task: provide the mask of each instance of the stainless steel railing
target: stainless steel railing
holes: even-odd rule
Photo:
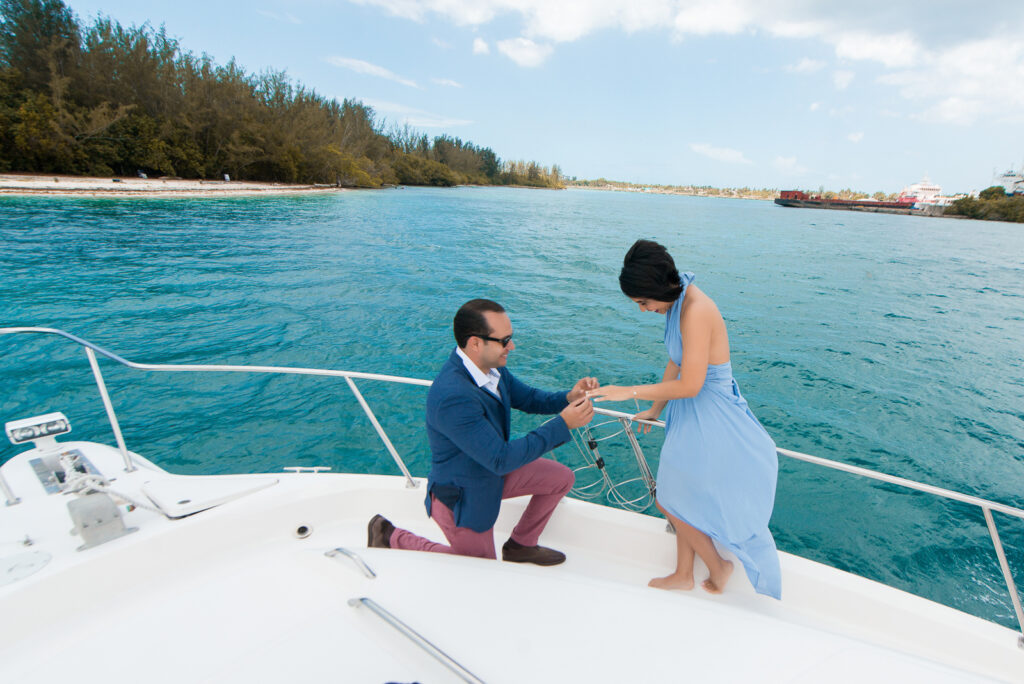
[[[406,479],[406,486],[415,489],[418,485],[355,384],[354,379],[377,380],[430,387],[430,381],[388,375],[320,369],[270,366],[208,365],[189,364],[185,365],[135,363],[74,335],[58,329],[39,327],[9,327],[0,329],[0,335],[24,333],[37,333],[58,335],[85,347],[107,415],[124,459],[126,471],[133,471],[135,467],[126,448],[118,422],[95,357],[96,353],[127,367],[139,370],[162,372],[232,372],[307,375],[330,377],[341,377],[345,379],[388,451]]]
[[[325,552],[325,556],[330,558],[345,557],[352,561],[364,576],[371,580],[377,577],[376,572],[372,570],[362,557],[356,553],[344,547],[337,547]]]
[[[484,684],[482,680],[430,641],[371,599],[367,597],[355,597],[348,600],[349,607],[364,607],[368,609],[387,624],[418,646],[463,681],[472,684]]]
[[[128,471],[135,469],[125,443],[95,355],[100,355],[132,369],[163,372],[236,372],[343,377],[406,480],[406,487],[414,488],[418,485],[356,385],[354,379],[375,380],[428,387],[432,381],[404,377],[367,373],[309,368],[265,366],[211,365],[168,365],[135,363],[62,330],[42,327],[0,327],[0,335],[27,333],[53,334],[66,338],[84,347],[105,408]],[[780,448],[778,454],[797,460],[979,507],[982,510],[1019,625],[1018,645],[1024,650],[1024,610],[992,515],[993,511],[1024,520],[1024,510],[996,502],[868,469]],[[631,414],[596,407],[595,412],[614,419],[622,424],[644,481],[653,482],[641,447],[629,428],[631,423],[640,423],[665,428],[663,421],[634,421]],[[0,489],[7,498],[7,506],[19,502],[0,475]]]

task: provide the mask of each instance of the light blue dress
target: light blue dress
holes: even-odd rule
[[[666,433],[657,475],[657,501],[670,513],[711,537],[738,557],[756,591],[779,599],[781,594],[781,574],[777,550],[768,525],[773,510],[778,468],[778,458],[774,442],[750,410],[732,376],[731,363],[708,365],[705,383],[696,397],[670,400],[665,408]],[[669,356],[678,366],[682,360],[682,341],[680,329],[680,312],[686,289],[695,278],[691,272],[682,274],[683,293],[672,307],[667,317],[664,340]]]

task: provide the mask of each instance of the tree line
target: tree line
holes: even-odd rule
[[[560,169],[521,161],[501,161],[493,150],[448,136],[430,137],[409,127],[387,129],[371,108],[354,99],[331,100],[290,79],[284,72],[248,73],[233,60],[224,65],[186,51],[162,28],[125,26],[101,16],[85,26],[62,0],[0,0],[0,170],[99,176],[137,174],[191,178],[221,178],[226,174],[235,179],[375,188],[390,184],[450,186],[469,184],[563,187]]]
[[[945,209],[945,214],[964,216],[968,218],[1024,223],[1024,195],[1016,194],[1008,196],[1002,186],[992,186],[980,192],[978,198],[966,197],[955,201]]]

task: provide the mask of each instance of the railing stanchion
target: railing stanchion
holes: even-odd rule
[[[632,429],[633,423],[631,419],[623,418],[619,419],[625,429],[627,437],[635,456],[637,465],[643,479],[651,495],[654,496],[656,488],[655,478],[651,472],[642,449],[637,438]]]
[[[983,506],[982,508],[989,531],[1012,602],[1018,622],[1018,626],[1021,633],[1018,639],[1018,646],[1024,649],[1024,610],[1010,570],[1000,538],[997,531],[991,511],[988,507]]]
[[[356,386],[353,380],[349,377],[344,377],[351,390],[356,397],[367,416],[392,457],[406,478],[407,488],[416,488],[418,485],[413,479],[410,472],[399,455],[397,451],[376,418],[365,399]]]
[[[107,415],[112,427],[119,449],[124,459],[126,472],[133,472],[136,468],[133,463],[126,447],[120,427],[93,350],[90,348],[86,347],[86,351]]]
[[[5,496],[7,506],[12,506],[20,503],[21,499],[14,494],[2,473],[0,473],[0,490]]]

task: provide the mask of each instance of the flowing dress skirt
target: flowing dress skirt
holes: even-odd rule
[[[756,592],[779,598],[781,594],[781,574],[776,546],[768,527],[774,504],[778,465],[776,445],[747,406],[732,375],[730,363],[709,366],[705,384],[695,397],[671,400],[666,407],[666,433],[657,475],[657,500],[668,512],[709,536],[739,557]]]

